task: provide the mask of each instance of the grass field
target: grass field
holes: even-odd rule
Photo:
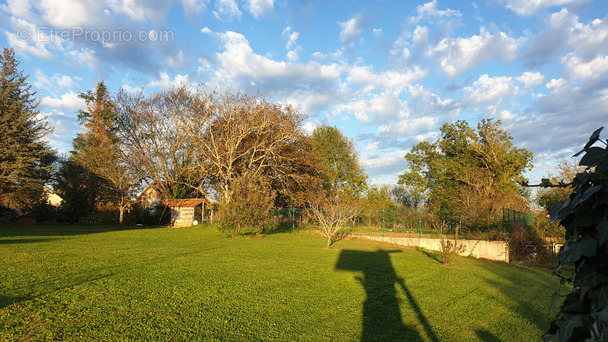
[[[553,316],[548,310],[551,294],[560,286],[548,269],[507,265],[457,257],[451,267],[444,267],[434,255],[416,250],[400,249],[353,240],[337,242],[330,250],[324,249],[325,237],[294,233],[280,233],[257,237],[224,238],[209,227],[114,230],[98,226],[41,226],[0,226],[0,340],[145,340],[178,341],[186,340],[233,341],[530,341],[539,340]]]

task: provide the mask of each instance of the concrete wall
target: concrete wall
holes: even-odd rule
[[[509,253],[508,244],[503,241],[462,240],[456,240],[457,243],[465,246],[465,251],[458,254],[465,256],[470,256],[477,258],[500,261],[509,263]],[[406,246],[419,247],[435,251],[441,251],[441,239],[410,237],[398,237],[382,236],[364,235],[358,237],[376,241],[384,242],[402,246]]]

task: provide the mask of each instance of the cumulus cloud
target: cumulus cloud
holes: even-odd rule
[[[158,87],[164,90],[170,89],[182,85],[186,85],[192,88],[196,86],[190,79],[188,75],[183,75],[177,74],[173,79],[165,72],[161,72],[157,80],[149,82],[147,85],[149,87],[154,88]]]
[[[216,10],[212,12],[217,19],[225,21],[240,20],[242,14],[238,7],[237,3],[233,0],[218,0],[216,3]]]
[[[315,61],[310,61],[305,64],[277,61],[255,53],[249,44],[248,40],[241,34],[231,31],[215,34],[221,40],[223,47],[223,52],[218,53],[216,57],[217,65],[213,77],[207,84],[220,88],[247,89],[256,89],[275,92],[278,88],[283,92],[289,92],[299,90],[315,91],[317,89],[330,90],[338,87],[343,68],[336,64],[325,65]]]
[[[52,108],[61,109],[67,112],[74,113],[80,109],[84,109],[86,104],[83,99],[79,98],[77,94],[71,91],[64,94],[59,97],[54,97],[46,96],[41,99],[40,105]]]
[[[486,74],[480,76],[478,80],[474,82],[473,87],[466,87],[463,89],[464,97],[463,101],[467,104],[474,106],[495,105],[516,95],[519,91],[519,87],[514,85],[513,78],[504,76],[498,77],[490,77]]]
[[[468,38],[446,38],[442,40],[435,46],[431,49],[430,53],[438,59],[443,69],[449,77],[453,77],[457,76],[466,70],[473,68],[488,60],[501,61],[509,61],[513,60],[519,45],[517,40],[500,31],[491,32],[482,27],[479,34]]]
[[[362,86],[362,92],[368,92],[374,89],[381,88],[388,89],[392,92],[398,94],[402,92],[406,87],[423,79],[428,75],[428,70],[425,70],[417,66],[406,72],[392,70],[379,73],[375,73],[371,67],[367,66],[354,66],[349,69],[347,78],[345,79],[350,83]]]
[[[360,37],[363,31],[365,21],[365,17],[362,13],[358,13],[352,18],[345,22],[339,22],[341,29],[340,35],[340,39],[343,45],[347,45],[352,43]]]
[[[415,24],[420,22],[424,20],[431,20],[443,18],[455,17],[459,17],[462,15],[459,11],[450,9],[442,10],[437,10],[437,0],[433,0],[433,1],[417,6],[416,13],[418,14],[415,16],[410,18],[409,20],[411,24]]]
[[[180,0],[183,8],[186,15],[198,14],[202,14],[206,11],[209,0]]]
[[[249,12],[257,19],[258,19],[272,12],[274,8],[274,0],[248,0],[248,4],[246,6]]]
[[[588,0],[507,0],[501,2],[506,2],[506,7],[521,16],[529,16],[535,14],[539,10],[544,8],[555,7],[559,6],[580,4]]]
[[[73,78],[69,76],[65,75],[55,74],[53,76],[49,77],[44,74],[42,70],[37,69],[35,73],[36,80],[33,83],[34,86],[40,89],[50,90],[57,87],[63,89],[72,88],[75,84],[75,79],[79,81],[81,80],[78,78]]]
[[[524,83],[525,87],[527,88],[542,84],[545,80],[544,76],[539,72],[532,72],[526,71],[520,76],[515,79],[520,82]]]
[[[595,79],[606,76],[608,73],[608,56],[598,57],[587,62],[571,53],[561,59],[561,61],[566,67],[566,73],[571,79],[576,78],[583,80]]]

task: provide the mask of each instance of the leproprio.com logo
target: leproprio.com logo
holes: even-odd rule
[[[165,30],[133,31],[119,28],[112,30],[88,30],[81,27],[73,27],[69,29],[62,30],[46,27],[40,27],[22,26],[17,29],[16,35],[18,39],[24,41],[28,41],[32,39],[36,41],[68,41],[83,40],[89,42],[98,42],[104,44],[108,43],[127,42],[169,42],[174,41],[174,32],[169,30]]]

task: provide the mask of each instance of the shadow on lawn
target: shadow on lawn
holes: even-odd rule
[[[498,277],[482,276],[487,284],[497,289],[515,303],[512,310],[530,323],[543,331],[549,328],[549,317],[555,316],[555,312],[549,312],[549,306],[551,298],[551,289],[558,290],[559,284],[557,277],[553,280],[547,277],[545,273],[539,269],[528,268],[524,268],[514,265],[505,265],[488,262],[482,264],[483,268]],[[545,299],[546,305],[539,306],[532,299],[540,298]]]
[[[115,225],[87,224],[76,225],[68,224],[9,224],[0,226],[0,238],[12,237],[28,237],[32,236],[44,238],[34,239],[14,239],[0,240],[0,244],[42,242],[51,240],[54,238],[46,238],[50,236],[56,237],[82,235],[119,231],[135,230],[161,228],[161,226],[142,227],[136,226],[124,226],[122,229]],[[5,242],[8,241],[21,241],[22,242]]]
[[[0,295],[0,309],[1,309],[15,303],[21,302],[29,299],[30,298],[24,297],[11,297],[3,295]]]
[[[360,281],[366,292],[367,297],[363,306],[363,316],[361,341],[423,341],[422,337],[415,327],[408,327],[403,323],[402,316],[396,294],[397,290],[395,282],[404,293],[423,328],[427,338],[432,341],[438,341],[438,337],[430,325],[417,302],[405,284],[404,279],[398,277],[391,262],[390,253],[400,253],[400,250],[389,251],[381,250],[374,252],[369,252],[350,250],[343,250],[334,269],[358,272],[362,272],[362,277],[357,276],[356,279]]]
[[[48,242],[53,241],[58,239],[56,238],[15,238],[13,239],[0,239],[0,245],[19,244],[35,243]]]

